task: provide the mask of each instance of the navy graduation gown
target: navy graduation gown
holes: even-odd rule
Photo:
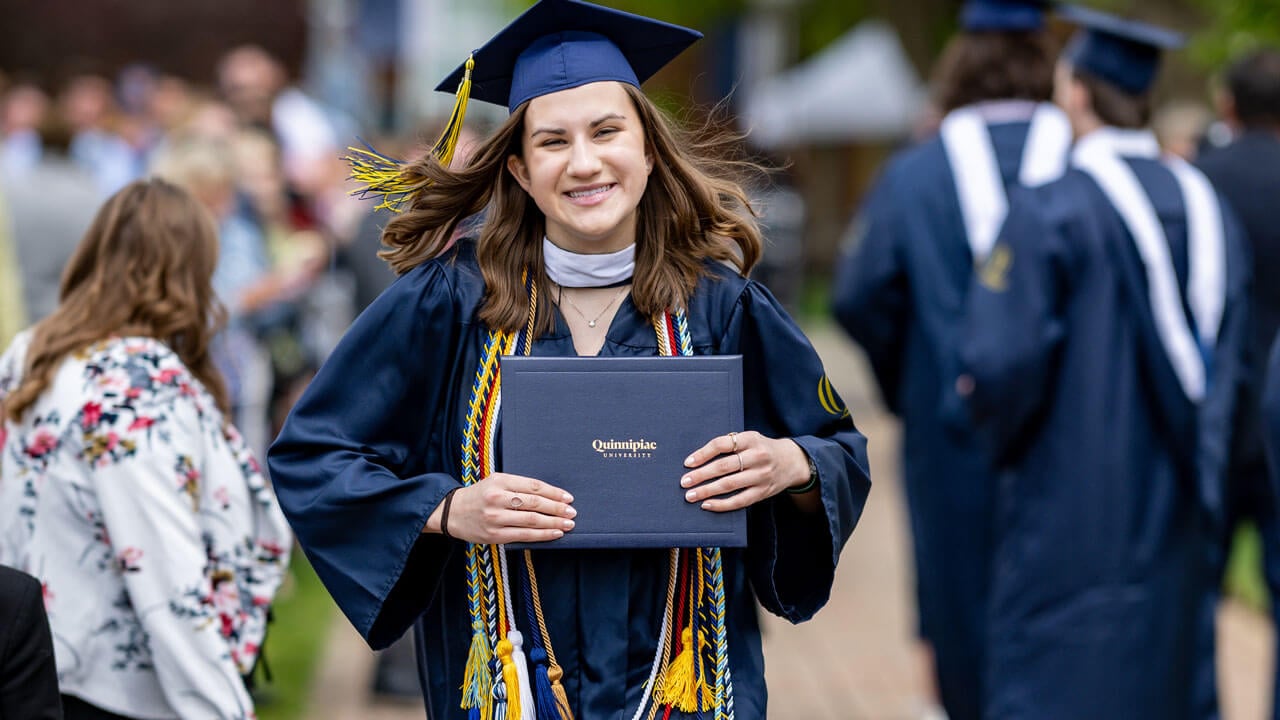
[[[276,491],[305,551],[339,606],[373,648],[385,647],[414,624],[427,709],[432,718],[466,718],[458,703],[471,632],[465,591],[463,543],[421,533],[428,516],[461,477],[459,458],[467,401],[487,330],[475,317],[485,288],[469,242],[462,242],[452,258],[430,261],[404,275],[358,318],[295,407],[268,457]],[[828,413],[819,394],[824,373],[820,360],[799,329],[764,288],[713,262],[691,298],[688,318],[695,354],[743,354],[745,426],[771,437],[793,437],[819,468],[823,514],[804,515],[783,495],[749,510],[749,548],[724,554],[729,649],[737,718],[764,718],[767,695],[754,597],[769,611],[796,623],[810,618],[827,602],[838,556],[858,520],[870,487],[864,440],[846,412]],[[549,551],[533,552],[546,619],[571,705],[579,718],[625,718],[635,712],[656,651],[665,600],[668,551]],[[626,298],[609,328],[602,355],[658,355],[653,327]],[[534,341],[533,355],[575,355],[568,327],[558,314],[555,331]],[[672,492],[682,492],[673,476]]]
[[[1196,618],[1213,583],[1210,558],[1213,532],[1221,522],[1223,482],[1236,398],[1246,380],[1242,360],[1248,340],[1247,270],[1239,228],[1224,208],[1227,271],[1225,311],[1216,346],[1208,349],[1208,393],[1197,407],[1185,396],[1155,329],[1141,257],[1119,215],[1091,177],[1075,169],[1054,184],[1015,193],[995,257],[1000,263],[978,271],[970,296],[961,353],[962,367],[974,380],[969,406],[976,426],[1001,466],[997,540],[990,610],[986,718],[1193,718],[1191,683],[1198,655],[1205,649]],[[1126,159],[1150,198],[1168,240],[1184,305],[1188,272],[1186,210],[1172,174],[1155,160]]]
[[[868,355],[885,403],[903,420],[902,463],[913,542],[920,635],[933,646],[942,702],[952,720],[974,720],[981,716],[982,661],[987,589],[990,571],[993,474],[964,422],[954,422],[941,411],[944,404],[954,404],[954,349],[973,262],[949,161],[940,139],[936,138],[895,155],[872,191],[857,221],[861,237],[843,260],[835,284],[833,308],[838,321]],[[1019,121],[988,125],[1000,175],[1006,187],[1017,184],[1029,123]]]
[[[1265,370],[1260,405],[1260,422],[1271,486],[1270,491],[1275,497],[1280,497],[1280,453],[1280,333],[1272,344]],[[1280,563],[1275,560],[1271,548],[1280,547],[1280,532],[1277,521],[1260,524],[1264,548],[1267,552],[1264,567],[1267,584],[1273,593],[1271,607],[1273,620],[1280,628],[1280,601],[1275,593],[1275,588],[1280,588]],[[1280,720],[1280,665],[1277,665],[1274,687],[1272,717]]]

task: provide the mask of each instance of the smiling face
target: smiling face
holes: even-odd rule
[[[637,111],[621,83],[609,81],[593,83],[533,98],[526,108],[521,154],[508,157],[508,169],[546,217],[546,236],[559,247],[578,253],[607,253],[623,249],[635,241],[636,209],[645,191],[652,164],[643,127]]]

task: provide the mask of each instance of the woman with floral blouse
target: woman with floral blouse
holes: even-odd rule
[[[133,182],[106,202],[63,273],[60,308],[32,329],[19,335],[0,360],[0,560],[40,579],[53,633],[60,687],[67,718],[253,718],[253,705],[241,677],[255,662],[264,633],[267,608],[284,575],[292,537],[272,492],[243,441],[226,419],[226,391],[209,358],[208,345],[223,315],[209,284],[217,258],[217,237],[210,217],[187,193],[161,180]]]

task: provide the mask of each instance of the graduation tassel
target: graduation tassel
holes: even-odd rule
[[[349,193],[363,199],[370,196],[380,196],[381,200],[374,210],[386,209],[397,213],[402,211],[404,205],[427,185],[425,177],[405,173],[409,164],[382,154],[364,142],[364,148],[348,147],[349,154],[343,158],[351,168],[350,178],[361,185]],[[454,155],[467,109],[472,83],[472,72],[475,65],[474,55],[467,60],[463,77],[455,94],[455,101],[448,124],[430,152],[443,167],[448,167]]]
[[[462,708],[477,710],[477,716],[484,705],[484,695],[482,681],[485,676],[491,654],[484,629],[480,628],[473,633],[464,673]]]
[[[450,164],[454,155],[467,109],[472,83],[472,73],[475,65],[474,54],[467,58],[463,77],[455,94],[455,103],[445,129],[431,151],[439,160],[441,164],[446,167]]]

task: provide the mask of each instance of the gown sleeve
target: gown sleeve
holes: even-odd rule
[[[833,312],[839,324],[867,352],[884,402],[895,414],[899,414],[898,389],[904,364],[902,359],[909,325],[910,300],[907,270],[901,245],[904,235],[899,206],[894,201],[891,175],[886,175],[876,186],[848,231],[845,251],[838,268],[833,287]]]
[[[794,322],[765,288],[750,281],[740,296],[721,348],[737,348],[743,357],[745,427],[773,438],[792,438],[817,466],[822,513],[806,514],[784,492],[749,509],[747,565],[756,596],[767,610],[796,624],[812,617],[828,600],[839,555],[857,523],[871,488],[865,439],[856,428],[847,409],[828,380],[819,356]]]
[[[448,492],[461,484],[430,451],[445,429],[451,370],[461,331],[452,286],[439,261],[427,263],[400,278],[357,318],[297,403],[269,453],[269,466],[278,497],[306,554],[335,601],[372,648],[379,649],[395,641],[425,609],[436,590],[453,545],[438,535],[422,534],[427,518]]]

